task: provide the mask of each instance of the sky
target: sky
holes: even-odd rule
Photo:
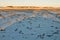
[[[51,6],[56,7],[60,7],[60,0],[0,0],[0,6]]]

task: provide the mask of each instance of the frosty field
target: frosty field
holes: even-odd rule
[[[35,11],[29,10],[19,11],[15,10],[11,11],[13,10],[7,11],[1,11],[0,9],[0,40],[60,40],[60,18],[59,14],[58,16],[56,12],[45,10]]]

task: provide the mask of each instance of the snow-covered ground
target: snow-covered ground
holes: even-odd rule
[[[6,12],[0,12],[0,40],[60,40],[60,20],[59,16],[54,13],[56,12],[52,12],[45,10],[41,10],[39,11],[21,11],[23,12],[19,11],[14,11],[10,12],[12,11]]]

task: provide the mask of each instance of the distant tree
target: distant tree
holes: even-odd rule
[[[12,8],[14,6],[8,6],[6,7],[11,7]]]

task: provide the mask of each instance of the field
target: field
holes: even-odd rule
[[[48,7],[50,8],[43,7],[45,8],[40,8],[39,10],[39,7],[36,11],[36,9],[22,9],[24,10],[20,9],[18,9],[14,8],[16,9],[12,8],[0,8],[0,40],[60,40],[60,9],[58,8],[54,8]],[[10,5],[10,7],[11,7],[11,6]]]

